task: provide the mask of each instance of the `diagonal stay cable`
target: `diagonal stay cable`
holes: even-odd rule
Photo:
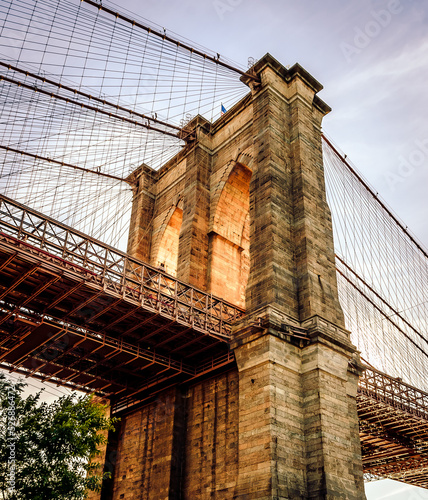
[[[420,346],[401,328],[377,305],[370,299],[366,293],[365,293],[354,283],[340,270],[336,267],[336,271],[356,290],[383,316],[401,333],[410,341],[413,346],[417,348],[424,356],[428,358],[428,353]],[[428,341],[422,337],[426,342]]]
[[[423,340],[428,343],[428,340],[410,323],[393,307],[378,293],[360,276],[348,265],[346,263],[343,259],[336,254],[335,256],[341,263],[349,271],[361,282],[385,305],[412,330]]]
[[[131,19],[102,5],[102,4],[92,0],[82,0],[82,1],[91,5],[98,9],[108,13],[119,19],[145,30],[148,33],[156,36],[188,51],[193,54],[196,54],[221,66],[238,73],[247,78],[258,81],[258,77],[247,72],[245,72],[235,67],[220,60],[220,57],[216,58],[183,43],[167,35],[141,23]]]
[[[91,173],[99,176],[106,177],[112,179],[129,183],[130,182],[122,178],[118,177],[110,174],[99,172],[63,162],[31,153],[12,148],[6,146],[0,145],[0,149],[8,151],[26,156],[36,159],[45,161],[56,164],[56,165],[68,167],[88,173]]]
[[[0,61],[0,65],[14,71],[44,82],[57,87],[71,92],[76,95],[82,96],[89,99],[100,103],[107,106],[113,107],[118,110],[126,112],[130,114],[157,124],[159,124],[181,132],[182,128],[147,115],[135,111],[113,103],[101,98],[99,98],[90,94],[73,88],[45,77],[36,74],[4,62]]]
[[[155,131],[167,135],[177,138],[179,138],[179,134],[170,132],[154,127],[149,124],[145,124],[138,121],[127,118],[120,115],[117,115],[93,106],[88,105],[78,101],[73,100],[68,98],[21,82],[20,81],[8,78],[9,77],[0,76],[0,80],[3,80],[17,85],[21,87],[41,93],[46,95],[81,107],[114,118],[130,123],[134,125],[141,126],[149,130]]]
[[[406,227],[402,224],[386,205],[381,201],[377,195],[362,178],[348,162],[338,151],[327,137],[323,133],[322,138],[326,143],[342,162],[352,173],[364,187],[373,197],[385,211],[394,221],[406,235],[416,246],[422,253],[428,259],[428,253],[415,239],[409,232]]]

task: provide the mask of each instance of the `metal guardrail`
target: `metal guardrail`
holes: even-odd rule
[[[74,273],[80,274],[88,282],[102,286],[105,290],[139,303],[144,308],[208,334],[230,338],[232,323],[245,313],[242,309],[178,280],[162,271],[72,228],[0,194],[0,239],[11,241],[30,252],[39,254],[44,260],[53,262]]]
[[[382,402],[401,410],[409,412],[428,420],[428,393],[420,390],[396,378],[389,376],[384,373],[370,367],[366,369],[360,378],[359,383],[359,393],[377,401]]]

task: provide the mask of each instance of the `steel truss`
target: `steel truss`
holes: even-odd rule
[[[360,436],[362,447],[364,473],[372,477],[393,479],[428,489],[428,394],[398,379],[389,376],[372,368],[367,368],[360,380],[357,398],[358,413],[360,421]]]
[[[141,393],[155,385],[160,386],[174,377],[174,382],[192,379],[233,362],[233,356],[229,349],[232,323],[243,315],[243,310],[180,281],[165,273],[7,198],[0,195],[0,363],[2,367],[68,386],[114,397],[116,410],[123,409],[139,398]]]
[[[233,322],[245,315],[242,309],[184,283],[161,271],[8,198],[0,195],[0,367],[72,388],[94,392],[111,398],[114,413],[126,411],[162,390],[175,384],[189,382],[218,370],[227,370],[234,366],[234,357],[229,347]],[[357,399],[364,474],[371,478],[387,477],[428,488],[428,394],[370,367],[360,379]]]

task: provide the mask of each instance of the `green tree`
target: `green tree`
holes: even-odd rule
[[[20,382],[14,383],[0,373],[0,491],[2,500],[77,500],[84,499],[88,491],[99,491],[102,479],[110,475],[99,470],[101,466],[92,461],[99,453],[98,448],[106,442],[105,431],[111,430],[116,421],[105,417],[105,406],[95,402],[91,396],[64,396],[50,404],[40,401],[41,393],[23,398],[22,393],[26,384]]]

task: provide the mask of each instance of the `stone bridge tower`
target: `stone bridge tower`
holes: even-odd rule
[[[213,124],[198,116],[189,124],[195,139],[157,172],[143,165],[132,175],[139,178],[135,192],[128,252],[183,280],[246,309],[245,317],[235,326],[231,346],[237,364],[192,385],[169,387],[145,405],[123,416],[117,436],[112,439],[106,455],[112,465],[114,480],[102,488],[101,499],[175,499],[365,499],[356,407],[356,394],[360,367],[358,355],[349,339],[338,298],[330,212],[326,202],[321,143],[321,120],[331,109],[316,95],[323,87],[298,64],[288,70],[267,54],[252,68],[260,83],[249,82],[251,92]]]

